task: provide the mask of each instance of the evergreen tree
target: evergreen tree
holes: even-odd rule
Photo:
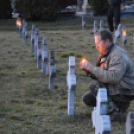
[[[9,0],[0,0],[0,19],[7,19],[12,18],[12,12],[11,1]]]
[[[23,18],[27,19],[28,18],[32,19],[30,20],[35,20],[50,19],[55,19],[57,16],[57,12],[59,9],[58,3],[57,5],[58,0],[16,0],[15,3],[16,12],[20,13],[21,15],[22,13]]]

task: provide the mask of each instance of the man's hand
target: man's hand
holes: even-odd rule
[[[96,79],[96,76],[89,71],[89,70],[92,65],[92,64],[85,59],[84,59],[80,62],[80,66],[81,70],[84,70],[86,72],[87,76],[92,78],[95,79]]]
[[[91,64],[91,63],[86,60],[85,60],[81,62],[80,61],[80,66],[81,70],[83,70],[87,72],[88,71],[89,71]]]

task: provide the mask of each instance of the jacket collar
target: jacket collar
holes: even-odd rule
[[[108,51],[104,54],[101,54],[101,59],[103,57],[107,57],[111,51],[114,46],[115,46],[114,43],[113,43],[110,47]]]
[[[104,54],[100,54],[97,59],[96,66],[100,66],[101,62],[100,64],[101,61],[101,58],[106,57],[107,57],[112,50],[112,49],[115,45],[114,46],[114,42],[110,47],[108,51]]]

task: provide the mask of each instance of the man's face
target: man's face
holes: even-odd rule
[[[100,39],[102,38],[99,36],[95,36],[95,39],[96,49],[99,50],[100,53],[105,54],[107,52],[110,45],[109,39],[105,40],[105,41]]]

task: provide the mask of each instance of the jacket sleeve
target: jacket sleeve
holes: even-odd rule
[[[93,73],[100,82],[104,83],[108,83],[115,84],[119,82],[124,75],[126,70],[126,64],[128,64],[124,62],[122,57],[121,55],[119,56],[120,55],[117,56],[116,54],[112,54],[114,55],[110,58],[108,66],[108,70],[103,70],[98,67],[92,65],[91,67],[90,65],[89,71]]]

